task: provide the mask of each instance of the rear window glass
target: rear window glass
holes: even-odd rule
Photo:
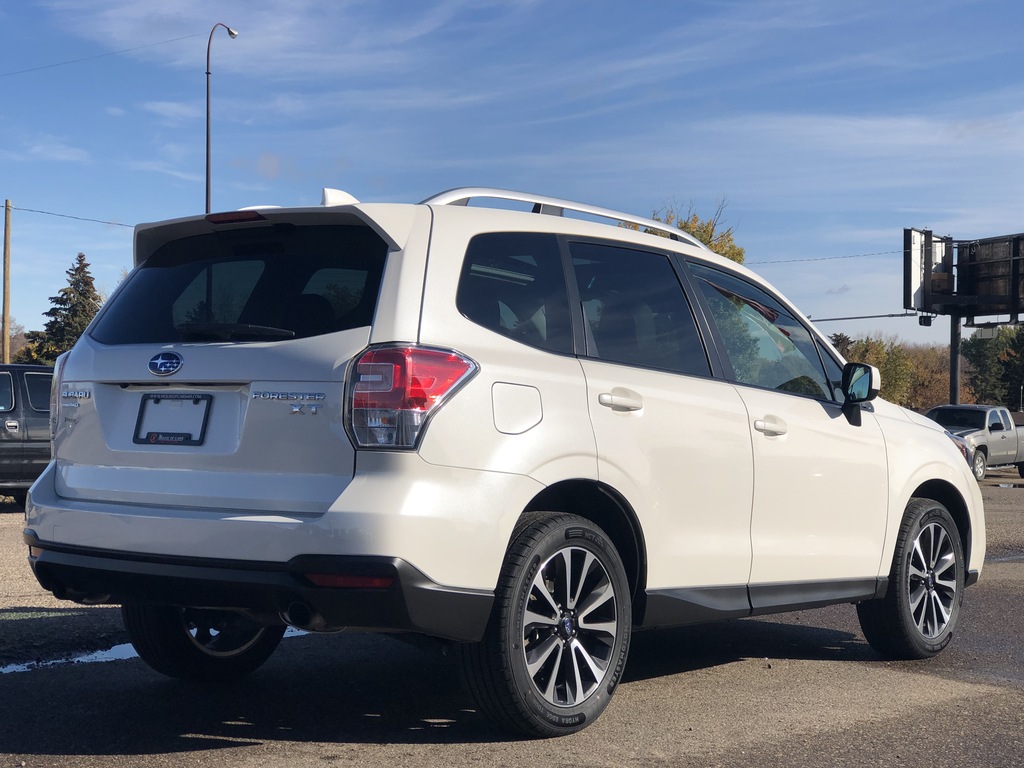
[[[126,283],[106,304],[90,333],[93,338],[105,344],[167,343],[189,341],[272,341],[309,337],[371,325],[388,246],[369,228],[358,226],[277,226],[270,228],[236,230],[180,239],[165,244],[127,278]]]
[[[0,374],[0,412],[11,411],[14,407],[14,397],[13,380],[10,373],[4,372]]]
[[[934,409],[926,415],[947,429],[971,429],[980,430],[985,428],[985,413],[981,410]]]
[[[49,412],[49,399],[52,376],[51,374],[37,373],[25,373],[25,380],[30,407],[35,411],[44,412]]]

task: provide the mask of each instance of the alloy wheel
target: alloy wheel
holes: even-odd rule
[[[604,565],[590,550],[577,547],[567,547],[556,552],[536,571],[523,615],[523,651],[529,676],[539,695],[556,707],[578,706],[598,688],[609,672],[620,629],[617,618],[615,589]]]

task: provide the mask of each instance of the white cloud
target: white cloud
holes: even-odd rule
[[[155,114],[169,122],[176,123],[193,120],[204,115],[202,108],[190,103],[158,101],[143,103],[142,108],[146,111]]]
[[[172,165],[165,162],[154,160],[131,162],[127,166],[133,170],[157,173],[167,175],[181,180],[190,182],[203,183],[206,178],[202,175],[183,171]]]
[[[89,152],[83,149],[68,144],[63,138],[43,135],[35,137],[25,145],[25,153],[29,159],[59,162],[82,163],[89,163],[91,159]]]

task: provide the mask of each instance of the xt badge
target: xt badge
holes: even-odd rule
[[[302,415],[309,413],[312,415],[316,415],[322,406],[320,404],[312,403],[291,403],[291,415]]]

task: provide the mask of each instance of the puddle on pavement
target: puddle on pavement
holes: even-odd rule
[[[1024,488],[1024,482],[1020,482],[1016,483],[999,483],[994,487],[1005,488]]]
[[[76,657],[39,662],[16,664],[0,667],[0,674],[5,674],[29,671],[74,663],[96,663],[127,659],[137,656],[133,647],[129,644],[121,644],[108,650],[91,653]]]
[[[74,657],[38,662],[21,663],[8,665],[0,668],[0,675],[14,673],[25,672],[71,664],[99,663],[136,658],[137,654],[131,644],[121,644],[107,650],[94,652]],[[289,627],[284,636],[285,638],[302,636],[308,633]]]

